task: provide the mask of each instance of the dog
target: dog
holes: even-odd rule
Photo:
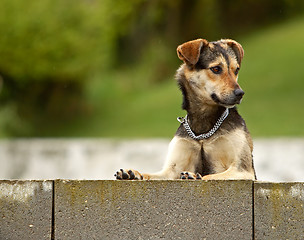
[[[181,123],[169,145],[168,154],[163,169],[155,174],[143,173],[130,169],[121,169],[114,174],[117,180],[185,179],[206,180],[232,180],[241,179],[256,180],[252,154],[253,148],[252,139],[244,121],[236,109],[236,105],[241,103],[244,93],[238,82],[238,75],[244,55],[243,47],[236,41],[229,39],[224,39],[210,43],[204,39],[196,39],[177,46],[177,56],[184,62],[177,71],[176,78],[183,97],[182,107],[187,113],[186,117],[177,119]]]

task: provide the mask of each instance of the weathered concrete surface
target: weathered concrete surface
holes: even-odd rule
[[[254,185],[254,209],[255,239],[304,239],[304,183],[266,183],[256,182]]]
[[[55,239],[159,239],[243,239],[241,240],[252,239],[252,181],[211,181],[207,182],[195,181],[78,181],[55,180]]]
[[[53,181],[4,181],[0,181],[0,239],[17,240],[21,239],[22,240],[32,239],[37,240],[51,239],[52,213],[52,191]]]

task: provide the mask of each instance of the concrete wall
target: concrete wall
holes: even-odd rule
[[[245,181],[185,181],[181,180],[173,181],[100,181],[57,180],[53,181],[0,181],[0,239],[42,239],[138,239],[303,239],[304,233],[304,183],[272,183]]]

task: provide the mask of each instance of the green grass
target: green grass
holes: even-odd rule
[[[124,83],[125,80],[113,79],[116,83],[109,83],[110,79],[105,80],[103,84],[107,85],[111,85],[112,90],[108,91],[100,86],[93,87],[97,94],[106,91],[103,96],[99,95],[96,97],[100,101],[92,100],[93,103],[100,102],[94,107],[99,109],[96,112],[96,116],[92,118],[91,124],[93,124],[94,132],[90,131],[90,136],[120,137],[164,137],[173,136],[179,123],[176,121],[176,117],[184,114],[181,108],[181,94],[176,86],[173,76],[171,81],[164,81],[164,82],[143,87],[140,83]],[[131,84],[133,89],[127,89],[131,86],[124,86],[124,84]],[[129,71],[126,72],[131,74]]]
[[[304,122],[304,110],[303,106],[304,100],[304,96],[303,92],[304,86],[304,30],[304,18],[300,18],[256,33],[241,40],[245,49],[245,56],[243,66],[239,80],[246,93],[243,103],[239,108],[241,113],[245,117],[248,127],[254,136],[304,136],[304,130],[302,126]]]
[[[240,73],[239,82],[246,93],[243,101],[239,108],[240,113],[245,119],[250,131],[254,137],[291,136],[304,136],[304,110],[303,106],[304,100],[303,90],[304,86],[304,19],[303,17],[256,32],[237,40],[242,43],[245,50],[245,56]],[[70,126],[64,129],[67,136],[115,137],[172,137],[178,126],[177,117],[186,114],[180,109],[182,97],[174,79],[175,70],[169,67],[163,72],[172,76],[167,80],[157,84],[149,80],[162,77],[162,71],[153,72],[153,61],[157,61],[161,54],[157,54],[151,62],[141,63],[138,68],[127,69],[117,72],[109,73],[102,78],[97,78],[91,82],[88,91],[88,96],[94,110],[89,117]],[[176,70],[179,64],[177,60],[173,66]],[[173,54],[173,50],[168,53]]]

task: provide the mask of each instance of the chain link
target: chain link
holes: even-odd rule
[[[184,118],[182,117],[178,117],[177,119],[185,128],[187,132],[190,137],[196,140],[199,140],[206,139],[212,136],[218,129],[229,114],[229,110],[227,107],[226,109],[221,116],[217,121],[213,127],[209,132],[201,134],[197,136],[194,133],[191,129],[188,123],[187,116],[187,114]]]

